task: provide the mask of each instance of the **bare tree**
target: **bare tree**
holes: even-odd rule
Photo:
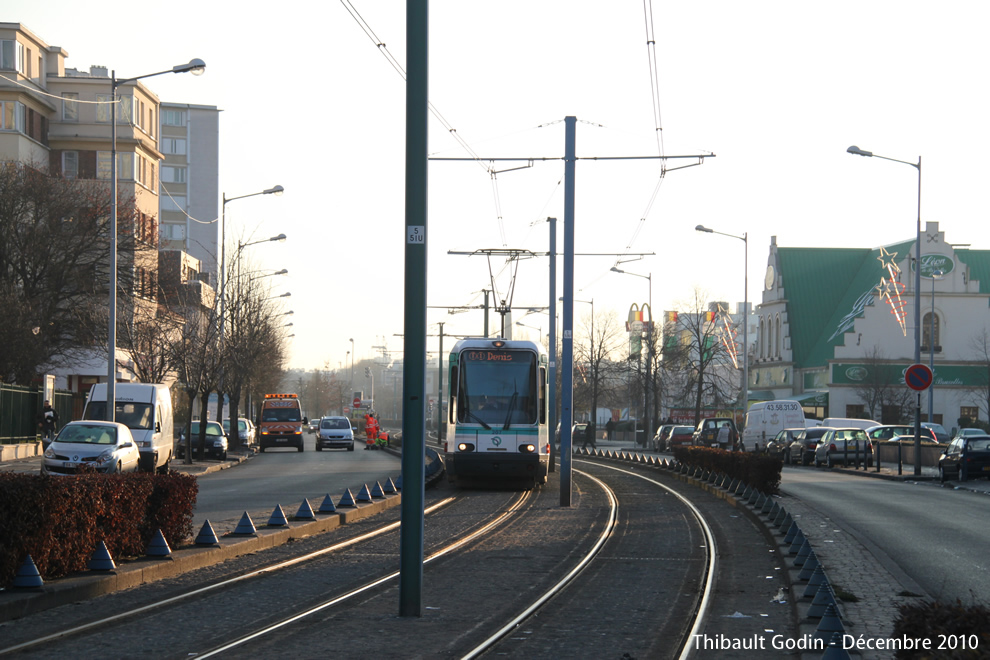
[[[574,364],[575,362],[574,399],[575,405],[587,406],[591,412],[591,419],[596,421],[597,410],[602,399],[610,403],[614,390],[609,384],[614,376],[613,360],[623,343],[623,331],[615,313],[600,314],[593,317],[589,316],[584,320],[585,342],[575,342]]]
[[[911,392],[902,385],[899,376],[900,368],[886,357],[880,347],[876,345],[864,354],[863,362],[865,369],[864,378],[854,390],[856,394],[864,403],[870,419],[879,420],[883,423],[901,423],[910,415],[906,412],[911,408]]]
[[[970,345],[976,356],[976,360],[981,363],[982,373],[976,385],[969,390],[972,401],[976,404],[984,419],[990,420],[990,330],[985,325],[982,330],[971,338]],[[972,420],[974,423],[979,420]]]
[[[722,335],[723,331],[717,322],[719,311],[712,308],[705,292],[695,288],[692,299],[680,307],[665,328],[663,373],[670,378],[666,390],[670,404],[694,409],[696,425],[700,420],[705,407],[724,407],[732,405],[737,399],[739,387],[739,378],[728,346]]]
[[[19,163],[0,163],[0,275],[0,304],[5,311],[4,322],[0,326],[0,380],[29,383],[42,369],[67,364],[81,351],[105,344],[107,315],[106,294],[108,280],[109,192],[104,182],[65,179],[49,175],[45,169]],[[118,245],[120,255],[118,282],[122,289],[129,290],[132,285],[130,261],[134,245],[134,232],[121,232]],[[118,201],[118,216],[122,227],[130,227],[135,217],[133,200]]]

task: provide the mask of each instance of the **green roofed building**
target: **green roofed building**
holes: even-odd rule
[[[756,309],[757,340],[751,349],[750,400],[797,399],[819,419],[827,416],[871,418],[888,424],[911,421],[917,395],[904,384],[904,370],[914,362],[914,239],[874,248],[838,247],[780,247],[772,237],[761,304]],[[951,430],[962,416],[987,421],[990,402],[990,250],[960,249],[947,242],[937,222],[928,222],[922,237],[921,275],[922,363],[934,365],[932,420]],[[928,421],[928,392],[922,394],[922,421]]]

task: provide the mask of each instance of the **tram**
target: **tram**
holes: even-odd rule
[[[449,399],[444,459],[449,482],[459,485],[475,482],[523,483],[531,488],[546,483],[549,463],[548,400],[548,357],[541,345],[529,341],[482,338],[470,338],[457,341],[449,356]]]

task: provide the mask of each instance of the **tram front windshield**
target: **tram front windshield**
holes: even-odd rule
[[[537,361],[534,353],[523,351],[477,349],[464,351],[461,355],[458,383],[458,422],[473,422],[485,425],[506,427],[510,424],[536,424],[538,419]]]

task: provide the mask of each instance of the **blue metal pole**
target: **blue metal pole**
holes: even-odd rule
[[[561,348],[562,371],[561,418],[561,450],[560,501],[561,506],[571,506],[572,441],[571,430],[573,419],[573,280],[574,258],[574,216],[576,145],[576,117],[568,115],[565,119],[565,160],[564,215],[563,324]]]
[[[556,218],[550,217],[547,220],[550,226],[549,257],[549,330],[548,334],[549,362],[548,376],[549,380],[549,391],[548,395],[549,413],[550,459],[549,472],[556,472],[555,464],[556,456],[555,439],[554,435],[558,418],[556,396],[557,343],[556,318],[555,312],[557,303],[556,286]]]
[[[401,502],[399,612],[402,617],[420,616],[422,595],[425,484],[426,358],[427,225],[428,155],[428,0],[407,0],[407,57],[405,217],[404,367],[402,418],[403,443],[402,460],[403,489]]]

